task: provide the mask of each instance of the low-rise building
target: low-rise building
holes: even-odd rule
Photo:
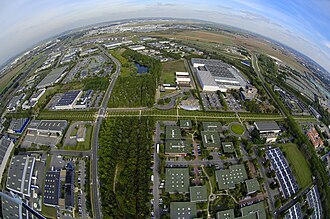
[[[171,202],[170,205],[170,218],[173,219],[179,219],[177,218],[184,219],[192,219],[197,217],[197,208],[196,203],[188,202]]]
[[[166,171],[165,191],[165,192],[172,193],[188,193],[189,191],[190,182],[189,177],[189,169],[187,168],[167,168]]]
[[[260,191],[260,185],[257,178],[253,178],[253,179],[246,180],[245,182],[247,190],[247,194],[251,194],[256,192],[259,191]]]
[[[180,128],[183,129],[191,129],[192,127],[192,121],[190,120],[180,120]]]
[[[278,136],[281,131],[280,127],[278,125],[275,121],[263,121],[261,122],[255,122],[254,124],[259,133],[261,138],[265,138],[266,139],[266,143],[271,143],[276,142]]]
[[[324,144],[324,143],[321,138],[319,134],[315,128],[313,127],[311,127],[311,128],[307,133],[308,136],[313,145],[316,149],[323,146]]]
[[[31,135],[38,135],[52,137],[52,136],[55,137],[62,136],[68,124],[69,123],[65,120],[32,120],[29,125],[27,129],[28,133],[26,134]]]
[[[27,125],[29,121],[29,118],[23,118],[15,119],[14,117],[11,121],[8,129],[7,132],[13,134],[22,134],[22,133]]]
[[[250,101],[254,99],[258,92],[258,90],[253,86],[247,86],[240,91],[241,96],[244,101]]]
[[[190,86],[191,80],[190,76],[188,72],[176,72],[176,84],[179,86],[184,86],[182,87]]]
[[[172,157],[177,156],[186,156],[187,154],[191,152],[191,147],[185,141],[181,140],[166,140],[165,145],[165,154]]]
[[[165,132],[166,136],[165,135],[166,139],[167,140],[180,140],[181,138],[181,131],[179,127],[177,126],[166,126],[166,134]]]
[[[230,153],[228,154],[232,153],[235,153],[235,149],[232,142],[222,142],[222,147],[223,153],[228,153],[226,154]]]
[[[81,96],[83,92],[80,90],[74,90],[76,91],[71,91],[64,93],[62,97],[59,100],[54,107],[54,109],[59,110],[63,110],[74,109],[77,102]]]
[[[50,206],[58,206],[59,204],[59,199],[61,194],[61,190],[60,171],[47,171],[46,174],[45,179],[44,192],[43,201],[45,205]]]
[[[229,169],[219,170],[215,171],[216,176],[216,180],[218,184],[218,186],[220,190],[229,189],[234,189],[236,184],[243,182],[248,179],[247,173],[245,169],[244,165],[240,164],[236,165],[229,166]]]
[[[214,131],[201,131],[201,133],[203,145],[206,149],[212,150],[215,149],[219,149],[221,146],[220,138],[218,132]]]
[[[81,125],[80,125],[77,132],[77,137],[76,135],[77,142],[84,142],[86,137],[86,132],[87,128],[85,126]]]
[[[194,186],[190,187],[190,201],[193,202],[206,202],[208,200],[207,187],[205,186]]]

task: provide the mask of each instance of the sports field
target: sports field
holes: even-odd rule
[[[280,147],[283,152],[284,152],[287,159],[290,165],[296,179],[298,183],[301,188],[304,188],[308,186],[312,183],[312,174],[308,164],[302,153],[298,148],[296,144],[290,143],[286,143],[288,144],[281,144]]]
[[[238,135],[242,135],[244,132],[244,127],[241,125],[237,124],[233,124],[232,126],[231,124],[231,131],[236,134]]]

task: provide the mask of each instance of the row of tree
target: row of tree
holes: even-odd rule
[[[145,218],[149,216],[150,210],[150,205],[149,184],[151,173],[150,167],[151,165],[151,156],[150,156],[152,141],[152,132],[154,125],[153,121],[147,118],[140,118],[126,117],[124,118],[117,118],[104,121],[99,134],[99,169],[100,187],[102,202],[102,207],[104,218]]]

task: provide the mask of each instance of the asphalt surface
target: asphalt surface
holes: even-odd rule
[[[99,46],[103,53],[114,62],[116,66],[116,70],[114,74],[110,78],[110,83],[108,88],[105,94],[100,108],[97,117],[93,131],[92,152],[92,169],[91,173],[92,181],[92,196],[93,216],[98,219],[102,218],[101,199],[99,192],[98,168],[98,136],[100,128],[102,121],[106,114],[107,105],[117,78],[120,73],[121,69],[121,65],[119,61],[106,51],[103,47]]]
[[[156,124],[156,130],[154,142],[155,142],[154,149],[154,157],[153,174],[154,178],[153,185],[153,196],[154,200],[153,204],[154,210],[154,215],[155,219],[159,219],[160,218],[159,199],[159,172],[160,160],[158,156],[157,149],[157,144],[160,143],[160,126],[158,121]]]

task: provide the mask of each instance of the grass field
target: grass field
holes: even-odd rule
[[[289,144],[284,144],[280,145],[281,150],[285,153],[287,159],[291,167],[295,177],[298,183],[301,188],[304,188],[308,186],[312,183],[312,174],[308,164],[306,160],[301,152],[298,148],[296,144],[288,143]]]
[[[160,81],[162,84],[165,83],[175,84],[175,72],[180,72],[186,71],[185,67],[184,62],[183,60],[174,60],[176,61],[172,61],[163,63],[162,67],[162,71]]]
[[[23,63],[21,64],[14,69],[9,72],[1,77],[0,80],[0,94],[8,85],[17,75],[24,66],[25,63],[28,63],[26,62]]]
[[[253,37],[247,37],[240,35],[235,35],[228,33],[220,33],[204,31],[183,31],[174,34],[162,33],[156,33],[151,35],[151,36],[171,38],[175,38],[179,40],[184,40],[204,42],[221,44],[232,45],[239,45],[243,46],[249,50],[258,52],[259,53],[266,53],[270,55],[278,58],[286,62],[296,68],[302,72],[309,71],[306,67],[300,64],[294,57],[287,53],[282,52],[281,48],[275,46],[262,39]]]
[[[241,125],[237,124],[233,124],[231,127],[231,131],[236,134],[238,135],[242,135],[244,132],[244,127]]]

